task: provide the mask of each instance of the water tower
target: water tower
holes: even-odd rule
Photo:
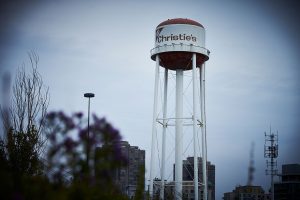
[[[183,126],[187,125],[186,121],[190,119],[190,126],[192,126],[193,134],[194,170],[194,178],[193,182],[195,199],[198,199],[198,188],[199,184],[203,187],[204,194],[203,199],[207,200],[207,180],[206,163],[207,159],[206,146],[205,99],[205,63],[209,58],[209,52],[205,47],[205,28],[199,23],[189,19],[178,18],[167,20],[161,23],[156,27],[155,38],[155,47],[151,51],[151,59],[156,61],[154,95],[151,156],[150,176],[149,191],[152,198],[154,193],[153,186],[155,182],[154,178],[155,157],[157,128],[158,124],[162,125],[162,141],[160,181],[160,199],[164,199],[165,177],[165,162],[166,130],[169,125],[170,120],[174,120],[175,132],[175,192],[174,194],[176,199],[182,199],[182,186],[183,182],[182,178],[183,146],[182,140],[183,134]],[[191,116],[183,116],[183,105],[184,101],[183,96],[183,78],[189,78],[192,82],[192,95],[193,101],[192,105],[193,109]],[[167,113],[168,95],[168,71],[171,70],[175,73],[175,117],[169,117]],[[201,138],[202,144],[201,144],[203,164],[203,182],[199,183],[198,178],[198,166],[197,149],[199,148],[197,130],[201,129]],[[164,78],[163,84],[162,118],[158,114],[158,95],[160,83],[159,79],[161,67],[164,71]],[[192,76],[188,77],[183,75],[192,69]]]

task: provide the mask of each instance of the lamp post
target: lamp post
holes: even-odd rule
[[[84,97],[88,98],[88,128],[87,139],[86,156],[87,168],[89,171],[89,160],[90,148],[89,139],[90,141],[89,131],[90,127],[89,126],[90,110],[90,98],[96,97],[95,96],[95,94],[93,93],[86,93],[85,92]]]

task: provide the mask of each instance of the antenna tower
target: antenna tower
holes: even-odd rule
[[[273,181],[275,174],[276,176],[278,171],[277,168],[277,162],[276,158],[278,157],[278,131],[277,134],[272,133],[271,128],[270,127],[270,132],[268,135],[265,131],[265,139],[264,152],[264,156],[266,159],[266,175],[270,175],[271,177],[271,192],[272,200],[274,200],[274,181]]]
[[[253,182],[255,169],[254,164],[254,145],[255,145],[253,141],[251,145],[250,156],[250,161],[248,169],[248,178],[247,185],[250,186],[251,186]]]

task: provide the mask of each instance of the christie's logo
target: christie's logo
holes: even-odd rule
[[[197,38],[191,34],[192,35],[182,34],[176,34],[164,35],[160,35],[160,34],[163,29],[164,28],[160,28],[156,30],[156,42],[158,43],[170,41],[174,41],[183,40],[188,41],[197,42]]]

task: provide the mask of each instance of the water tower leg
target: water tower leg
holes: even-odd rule
[[[183,130],[183,79],[183,70],[181,69],[177,69],[176,72],[176,113],[175,140],[175,195],[175,199],[180,200],[182,199],[182,155],[183,151],[182,144],[183,136],[182,138]]]
[[[153,183],[154,175],[155,157],[155,145],[156,141],[157,121],[156,123],[157,117],[157,109],[158,93],[159,75],[159,57],[160,56],[156,55],[156,60],[155,77],[154,96],[153,112],[152,135],[151,153],[150,168],[150,175],[149,192],[151,200],[153,197]]]
[[[169,69],[165,68],[164,81],[164,87],[163,112],[163,125],[162,142],[162,153],[161,164],[162,162],[161,171],[161,184],[160,195],[160,199],[164,200],[164,189],[165,171],[165,153],[166,141],[166,137],[167,119],[166,121],[167,115],[167,98],[168,80],[168,70]]]
[[[200,101],[201,111],[201,119],[202,125],[201,129],[202,135],[202,165],[203,177],[203,181],[202,181],[204,186],[203,191],[203,200],[207,200],[207,193],[208,189],[207,184],[207,152],[206,133],[206,122],[205,103],[205,65],[204,63],[201,67],[200,72],[200,95],[201,103]]]
[[[192,73],[193,87],[193,134],[194,152],[194,190],[195,200],[198,200],[198,161],[197,150],[198,146],[197,129],[197,121],[198,117],[197,112],[197,103],[196,98],[198,97],[197,86],[196,66],[196,55],[197,54],[193,53],[192,63],[193,63]]]

